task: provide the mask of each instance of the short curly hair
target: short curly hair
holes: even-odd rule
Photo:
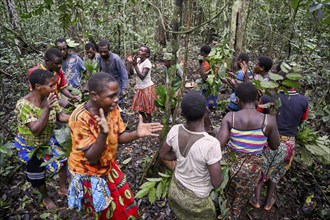
[[[39,69],[35,69],[29,76],[29,81],[31,85],[32,89],[35,89],[35,86],[37,83],[41,85],[45,85],[47,79],[53,78],[55,77],[53,73],[47,70]]]
[[[181,104],[182,115],[189,121],[196,121],[202,119],[205,113],[206,109],[206,100],[204,96],[196,92],[188,92],[183,98]]]

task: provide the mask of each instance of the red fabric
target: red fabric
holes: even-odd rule
[[[308,106],[305,112],[304,112],[301,118],[302,121],[309,119],[308,118],[309,109]]]
[[[263,104],[263,102],[261,98],[258,104],[257,111],[261,113],[264,113],[264,108],[262,108],[258,106]]]
[[[84,190],[83,205],[83,209],[87,211],[88,214],[96,219],[105,220],[103,219],[120,220],[131,219],[138,218],[138,208],[135,202],[134,197],[128,184],[126,180],[126,176],[119,168],[116,163],[117,162],[112,162],[110,172],[106,175],[104,177],[107,182],[113,200],[107,208],[100,212],[96,214],[92,203],[91,186],[91,182],[82,182]]]
[[[59,71],[60,72],[54,72],[54,76],[55,75],[57,79],[56,94],[58,94],[59,90],[63,89],[68,86],[66,79],[62,70],[61,68]],[[48,70],[41,64],[39,65],[34,67],[29,70],[28,75],[29,77],[34,70],[39,69]],[[29,83],[30,91],[32,91],[31,83],[30,85]]]

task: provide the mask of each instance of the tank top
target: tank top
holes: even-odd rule
[[[233,126],[230,132],[230,139],[228,144],[230,148],[237,152],[256,155],[261,153],[263,149],[263,148],[266,144],[268,138],[264,135],[264,131],[266,127],[267,123],[267,116],[265,113],[263,123],[261,127],[262,128],[248,130],[244,130],[236,129],[234,126],[234,120],[235,112],[233,112],[232,121]]]

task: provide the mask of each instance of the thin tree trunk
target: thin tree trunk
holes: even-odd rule
[[[231,36],[229,44],[231,48],[235,49],[235,56],[243,51],[243,45],[245,30],[247,20],[249,4],[249,0],[236,0],[233,5],[232,8],[231,29]],[[232,69],[233,69],[235,61],[233,59],[232,64]]]
[[[19,54],[23,55],[27,54],[27,45],[26,43],[24,34],[21,28],[21,27],[18,15],[17,14],[15,5],[14,0],[3,0],[4,4],[6,8],[6,11],[9,22],[11,25],[11,29],[17,33],[19,35],[15,36],[15,43],[20,46],[18,46],[17,49],[19,52]]]

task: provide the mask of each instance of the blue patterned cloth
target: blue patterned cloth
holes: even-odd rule
[[[62,65],[62,69],[67,80],[69,86],[76,88],[80,88],[81,85],[82,73],[86,71],[86,69],[84,66],[84,64],[81,58],[75,54],[69,54],[67,58],[63,61]]]
[[[18,156],[21,161],[25,163],[30,161],[32,158],[34,154],[30,155],[29,155],[32,151],[36,149],[36,147],[29,146],[26,142],[22,137],[17,135],[14,142],[15,146],[18,151]],[[65,154],[64,153],[61,147],[55,138],[51,137],[48,143],[48,145],[44,146],[40,146],[45,149],[39,149],[42,150],[46,150],[48,146],[51,150],[52,154],[50,155],[48,154],[42,157],[43,162],[47,162],[53,158],[53,157],[57,157],[63,154]],[[49,163],[45,166],[48,170],[54,173],[57,173],[61,168],[64,164],[64,162],[68,159],[64,157],[58,160],[55,160]]]
[[[93,199],[92,200],[95,211],[95,212],[99,212],[107,208],[112,200],[108,186],[106,180],[100,177],[89,176],[87,175],[73,174],[73,177],[69,186],[68,201],[68,205],[70,209],[75,208],[79,210],[80,211],[82,207],[82,201],[84,194],[84,187],[83,183],[90,182],[91,186],[91,194]]]

